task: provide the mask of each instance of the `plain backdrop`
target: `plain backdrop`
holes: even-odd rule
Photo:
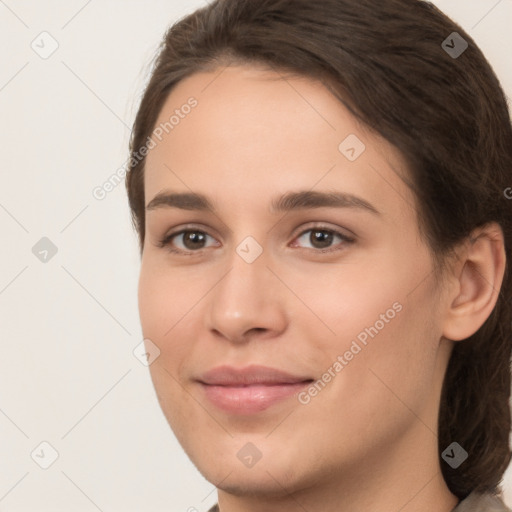
[[[131,227],[124,182],[99,200],[92,193],[126,163],[129,134],[148,73],[148,65],[167,26],[203,4],[204,0],[0,0],[0,159],[0,246],[0,511],[76,512],[111,511],[206,511],[216,500],[216,488],[199,474],[176,441],[158,405],[147,368],[132,353],[142,339],[137,308],[138,242]],[[433,2],[467,30],[490,60],[509,97],[512,91],[512,0],[441,0]],[[505,477],[505,498],[512,504],[512,470]]]

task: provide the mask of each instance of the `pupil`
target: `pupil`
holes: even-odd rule
[[[313,231],[312,234],[313,238],[312,243],[314,247],[316,243],[320,243],[320,248],[330,247],[329,246],[332,241],[333,234],[323,231]]]
[[[187,232],[186,236],[185,237],[185,246],[187,246],[187,248],[193,248],[191,249],[197,248],[197,244],[199,241],[199,246],[203,241],[204,243],[204,236],[203,234],[199,234],[195,232]],[[190,242],[191,247],[187,244]]]

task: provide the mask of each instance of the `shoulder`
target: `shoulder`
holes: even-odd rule
[[[215,504],[213,507],[208,510],[208,512],[219,512],[218,504]]]
[[[486,493],[482,494],[473,492],[469,496],[459,503],[459,505],[452,512],[512,512],[511,509],[506,506],[500,497]]]

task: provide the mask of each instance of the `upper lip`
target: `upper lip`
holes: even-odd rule
[[[267,385],[290,384],[314,380],[309,377],[305,376],[294,375],[284,371],[269,367],[257,365],[253,365],[243,368],[236,368],[224,365],[211,369],[200,376],[197,380],[203,384],[227,386],[241,386],[254,384]]]

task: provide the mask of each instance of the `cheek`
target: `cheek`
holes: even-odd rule
[[[312,271],[292,269],[282,271],[284,281],[293,283],[293,290],[310,312],[297,308],[295,321],[310,332],[303,336],[304,340],[321,342],[337,351],[349,348],[350,341],[358,336],[362,343],[368,338],[375,336],[382,338],[384,333],[396,326],[402,310],[414,297],[408,294],[419,280],[417,266],[410,262],[399,264],[391,251],[386,249],[370,255],[366,254],[343,261],[336,265],[331,264],[319,266]]]
[[[158,339],[171,339],[173,330],[178,327],[180,322],[195,303],[200,299],[202,289],[204,294],[204,287],[199,286],[197,280],[179,270],[171,271],[153,258],[147,257],[142,262],[139,278],[138,291],[138,304],[142,329],[145,336],[149,337],[153,336]]]
[[[160,350],[160,357],[149,368],[156,382],[163,382],[165,386],[179,391],[179,383],[184,377],[184,373],[191,360],[195,360],[199,346],[193,341],[205,336],[200,331],[202,326],[201,319],[204,315],[203,310],[205,296],[215,283],[216,275],[212,276],[211,283],[207,276],[200,277],[192,271],[183,268],[171,269],[156,258],[149,256],[142,263],[139,277],[138,292],[138,301],[140,320],[143,336],[157,345]]]
[[[185,300],[182,294],[176,292],[176,287],[172,281],[162,270],[158,265],[151,264],[148,257],[142,263],[139,277],[138,292],[138,301],[140,321],[144,339],[148,339],[158,347],[160,351],[159,355],[148,368],[161,407],[170,423],[174,424],[176,414],[180,414],[179,404],[182,397],[179,374],[179,368],[187,355],[184,351],[187,345],[177,343],[175,335],[180,326],[179,320],[185,315],[186,309],[179,306]],[[168,406],[174,404],[172,408]]]
[[[301,299],[318,317],[298,311],[295,320],[300,326],[304,353],[310,353],[314,350],[319,375],[329,370],[336,375],[333,393],[346,395],[348,393],[368,406],[373,403],[378,409],[392,391],[414,401],[418,395],[423,395],[434,370],[437,345],[440,333],[436,331],[435,307],[436,301],[430,269],[430,261],[426,253],[418,251],[408,258],[399,258],[391,251],[387,254],[382,253],[371,261],[359,261],[353,264],[340,266],[334,273],[332,268],[320,268],[318,272],[297,274],[295,278],[296,289],[301,291]],[[341,364],[333,367],[336,361],[340,362],[339,355],[342,359]]]
[[[169,345],[174,329],[173,327],[178,321],[179,308],[176,303],[180,295],[175,292],[175,288],[166,282],[163,272],[158,272],[158,268],[143,260],[139,277],[138,298],[139,314],[143,337],[150,340],[160,349],[159,357],[148,367],[156,390],[167,396],[166,388],[172,387],[172,380],[167,372],[174,376],[176,372],[172,365],[179,362],[175,353],[173,359],[168,359]],[[174,353],[178,347],[173,347]]]

